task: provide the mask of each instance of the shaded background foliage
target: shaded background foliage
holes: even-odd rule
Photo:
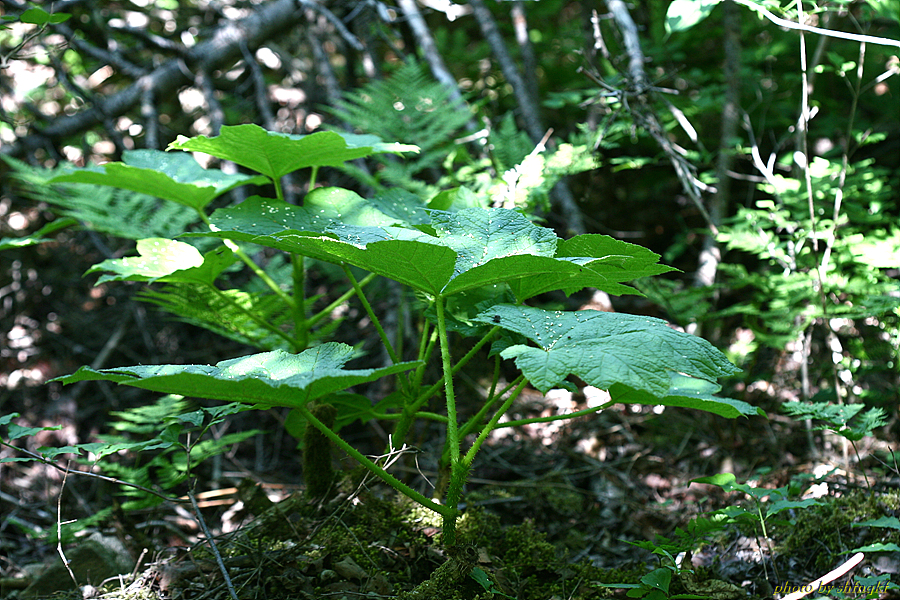
[[[646,75],[658,91],[636,94],[623,31],[604,2],[547,0],[536,2],[313,2],[308,0],[115,2],[64,1],[40,6],[71,18],[42,28],[14,21],[27,5],[5,0],[2,15],[13,18],[0,33],[0,153],[33,166],[86,165],[120,158],[125,149],[164,148],[179,135],[215,135],[221,126],[255,122],[275,131],[306,134],[324,128],[378,130],[385,140],[432,145],[420,159],[359,163],[346,170],[322,170],[318,183],[355,187],[363,192],[394,185],[426,195],[461,184],[500,197],[503,176],[528,157],[551,127],[543,162],[525,173],[553,173],[513,202],[561,232],[599,232],[647,246],[684,272],[640,287],[648,298],[617,298],[616,308],[661,316],[714,339],[746,373],[731,383],[737,393],[775,413],[782,400],[842,398],[884,408],[890,417],[884,439],[898,438],[900,247],[900,84],[897,48],[806,35],[810,104],[816,110],[802,144],[797,132],[803,108],[799,36],[726,1],[688,32],[665,33],[666,2],[648,0],[629,7],[643,48]],[[21,412],[35,422],[52,422],[61,412],[92,434],[111,411],[143,400],[132,392],[101,387],[65,392],[42,382],[86,364],[101,366],[166,362],[212,362],[240,354],[243,346],[189,325],[175,324],[145,305],[131,302],[132,286],[92,283],[80,275],[97,261],[132,253],[135,238],[116,228],[117,213],[106,214],[113,237],[97,235],[100,202],[93,198],[91,227],[63,230],[48,244],[3,250],[0,260],[0,413]],[[19,237],[60,216],[44,188],[32,186],[7,162],[0,163],[0,237]],[[853,2],[807,5],[811,24],[898,40],[900,27],[878,3]],[[292,458],[290,441],[256,445],[254,467],[275,474]],[[672,156],[651,132],[655,126],[690,166],[701,204],[673,171]],[[333,298],[337,274],[323,265],[312,270],[311,288]],[[774,456],[787,463],[807,450],[788,437],[771,443]],[[810,214],[798,152],[815,168],[814,220]],[[308,182],[289,175],[284,185],[289,201],[300,203]],[[542,299],[571,309],[599,299],[582,295]],[[382,309],[403,319],[388,282]],[[274,273],[285,266],[264,250],[255,258]],[[707,417],[695,416],[678,431],[707,430]],[[711,280],[702,269],[715,254]],[[218,204],[241,201],[239,192]],[[710,220],[722,235],[710,235]]]
[[[332,126],[370,128],[374,120],[347,113],[348,101],[382,115],[382,131],[414,134],[408,110],[433,112],[438,123],[455,123],[438,132],[435,158],[405,174],[390,176],[396,165],[360,166],[357,174],[377,186],[379,170],[395,183],[404,177],[420,191],[487,180],[482,189],[526,155],[539,140],[526,134],[552,125],[551,150],[568,139],[587,160],[567,182],[577,202],[577,213],[558,192],[547,221],[559,229],[598,231],[646,245],[689,274],[697,271],[706,222],[680,185],[658,144],[609,91],[600,89],[582,70],[593,72],[614,91],[629,86],[622,36],[603,7],[591,2],[473,3],[468,5],[362,2],[279,2],[260,3],[57,3],[44,7],[72,18],[41,30],[15,21],[4,30],[3,109],[0,131],[4,154],[48,167],[67,161],[80,165],[119,157],[126,148],[163,148],[180,134],[215,134],[222,124],[256,122],[276,131],[312,132],[338,117]],[[789,200],[782,223],[771,225],[774,208],[758,209],[756,202],[769,196],[749,151],[753,145],[789,178],[801,89],[797,34],[743,12],[729,25],[721,6],[697,28],[667,36],[663,27],[665,3],[647,2],[633,7],[653,84],[674,92],[649,98],[667,136],[684,147],[701,181],[716,185],[715,161],[723,152],[733,155],[731,194],[718,219],[736,217],[735,226],[747,230],[753,219],[770,222],[768,244],[805,243],[811,226],[792,227],[804,219],[803,193]],[[861,90],[853,96],[858,43],[821,37],[810,41],[812,102],[818,112],[809,125],[810,158],[820,155],[838,165],[842,148],[858,175],[845,194],[843,211],[856,235],[896,236],[898,151],[896,52],[870,44],[863,56]],[[725,344],[744,318],[757,323],[749,334],[779,350],[788,342],[801,304],[813,302],[815,291],[787,299],[784,308],[769,310],[788,284],[773,283],[771,257],[751,245],[735,242],[740,231],[732,235],[716,300],[725,313],[704,311]],[[838,267],[850,277],[830,300],[839,305],[844,294],[891,297],[897,273],[885,258],[876,268],[850,246]],[[863,2],[842,8],[823,6],[814,17],[833,29],[858,29],[891,38],[898,25]],[[5,234],[36,229],[48,215],[7,187],[4,195]],[[391,80],[418,57],[418,79],[400,81],[394,88],[421,91],[435,106],[406,107],[397,99],[389,111]],[[748,128],[722,143],[722,103],[737,80],[739,105]],[[886,345],[872,356],[888,358],[895,348],[896,315],[886,300],[877,326]],[[72,255],[88,251],[117,256],[129,246],[108,247],[91,233],[64,233],[73,237]],[[11,250],[6,271],[14,290],[46,270],[23,268],[15,253],[47,253],[43,250]],[[687,303],[670,298],[663,314],[685,326],[704,316],[689,309],[691,289],[682,287]],[[736,77],[728,80],[723,42],[736,24],[741,46]],[[383,81],[388,93],[374,103],[365,88]],[[831,193],[824,184],[839,175],[831,171],[823,179],[822,219]],[[7,293],[3,317],[14,320],[19,311]],[[18,372],[20,354],[7,350],[8,372]],[[26,5],[7,1],[4,15],[14,18]],[[443,97],[427,79],[425,65],[444,85]],[[509,59],[522,81],[520,89],[508,80]],[[347,183],[347,176],[333,171],[319,181]],[[286,186],[294,200],[304,191],[301,181]],[[473,111],[450,109],[462,94]],[[530,122],[529,103],[539,107],[538,122]],[[896,380],[896,360],[886,370]],[[888,243],[869,252],[891,251]],[[498,54],[496,38],[509,56]],[[800,270],[812,269],[809,255]]]

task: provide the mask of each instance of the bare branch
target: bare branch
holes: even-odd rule
[[[210,39],[200,43],[189,51],[184,59],[172,59],[136,81],[126,88],[106,98],[98,98],[94,107],[70,116],[61,116],[35,134],[27,136],[0,149],[6,155],[21,156],[33,148],[42,146],[48,140],[58,140],[89,128],[108,118],[120,115],[138,104],[148,89],[152,89],[157,98],[172,94],[181,86],[192,82],[182,66],[186,65],[196,71],[212,71],[230,65],[240,54],[241,42],[253,48],[295,25],[305,18],[304,11],[298,10],[297,0],[274,0],[259,8],[243,20],[227,23],[216,30]]]

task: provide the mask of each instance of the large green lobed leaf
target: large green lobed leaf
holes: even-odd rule
[[[342,367],[354,356],[355,350],[346,344],[330,342],[295,355],[279,350],[222,361],[213,366],[203,365],[176,365],[138,366],[99,370],[83,367],[74,374],[53,379],[68,384],[90,380],[108,381],[157,392],[227,401],[236,401],[265,406],[299,407],[317,398],[389,375],[412,369],[418,366],[418,362],[401,363],[378,369],[347,370]]]
[[[427,294],[447,296],[489,285],[508,283],[519,301],[553,290],[562,290],[569,294],[588,286],[614,294],[639,293],[621,282],[673,270],[657,263],[659,256],[641,247],[600,235],[584,235],[563,242],[550,229],[536,226],[516,210],[469,208],[454,212],[431,211],[430,224],[420,223],[420,211],[395,212],[390,216],[348,190],[329,188],[310,193],[302,208],[256,197],[234,208],[216,211],[211,218],[216,232],[199,234],[256,243],[330,262],[347,263],[404,283]],[[403,221],[404,214],[416,219],[413,223]]]
[[[395,143],[385,143],[375,136],[327,132],[319,132],[308,135],[295,135],[268,131],[256,125],[247,124],[235,126],[223,126],[218,137],[199,136],[192,138],[180,136],[168,148],[203,152],[224,160],[229,160],[262,174],[274,180],[302,168],[328,166],[339,166],[345,162],[379,153],[418,152],[418,147]]]
[[[670,328],[665,321],[647,317],[595,311],[555,312],[530,307],[502,304],[490,308],[472,320],[496,325],[525,336],[538,346],[517,344],[506,347],[501,353],[502,358],[515,359],[516,365],[535,387],[545,393],[550,389],[561,385],[567,376],[576,375],[590,385],[609,390],[615,401],[647,404],[663,404],[696,408],[731,417],[760,413],[754,407],[736,400],[718,398],[713,395],[720,390],[717,379],[740,371],[706,340]]]
[[[213,250],[204,255],[191,245],[181,242],[164,238],[148,238],[137,241],[136,247],[139,256],[105,260],[91,267],[86,273],[104,272],[97,283],[109,281],[182,282],[212,284],[221,272],[237,260],[230,249],[222,247]]]
[[[263,177],[240,174],[228,174],[218,170],[209,170],[202,168],[190,154],[180,153],[169,153],[157,150],[144,149],[124,152],[122,162],[113,162],[100,166],[94,166],[57,176],[50,180],[51,183],[84,183],[101,185],[143,193],[196,209],[201,210],[217,197],[239,186],[247,184],[260,184],[266,181]]]
[[[665,27],[667,34],[674,32],[680,32],[689,29],[707,17],[721,0],[673,0],[669,5],[666,16]]]

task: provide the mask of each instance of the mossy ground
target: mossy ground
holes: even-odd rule
[[[786,555],[801,554],[810,558],[816,569],[827,570],[841,555],[860,547],[876,544],[900,544],[900,530],[889,527],[859,526],[865,522],[870,522],[885,517],[897,519],[900,515],[900,492],[878,493],[861,490],[854,490],[845,495],[829,499],[821,504],[796,512],[794,517],[777,527],[776,534],[783,537],[782,550]]]

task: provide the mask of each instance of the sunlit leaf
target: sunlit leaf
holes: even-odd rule
[[[721,0],[673,0],[669,6],[667,12],[665,24],[666,32],[668,33],[684,31],[692,27],[710,15],[713,9]]]
[[[419,362],[401,363],[378,369],[346,370],[343,365],[354,357],[355,350],[346,344],[331,342],[296,354],[279,350],[222,361],[213,366],[201,365],[170,365],[125,367],[98,371],[84,366],[74,374],[54,379],[67,384],[90,380],[108,381],[157,392],[266,406],[299,407],[319,397],[386,376],[415,368]]]
[[[345,162],[379,153],[414,152],[418,150],[415,146],[393,143],[385,143],[375,136],[319,132],[308,135],[285,134],[269,131],[252,124],[234,126],[223,126],[218,137],[199,136],[191,138],[180,136],[168,148],[202,152],[225,160],[229,160],[262,174],[274,180],[297,170],[309,167],[338,166]]]
[[[56,24],[61,23],[69,19],[73,15],[65,13],[49,13],[38,7],[31,7],[26,10],[19,16],[19,20],[23,23],[33,24],[41,26],[49,24]]]
[[[157,150],[144,149],[124,152],[122,162],[113,162],[74,171],[52,178],[50,183],[89,183],[140,192],[200,210],[217,197],[241,185],[262,183],[266,181],[263,177],[240,174],[228,174],[218,170],[203,169],[190,154],[165,152]]]
[[[609,390],[614,401],[647,404],[659,404],[695,408],[730,417],[759,414],[759,410],[737,400],[717,398],[713,394],[719,391],[718,378],[740,372],[716,348],[703,339],[673,330],[662,320],[625,314],[590,311],[562,312],[506,304],[493,306],[473,320],[497,325],[522,335],[535,343],[538,347],[517,344],[506,347],[501,353],[502,358],[515,359],[516,365],[535,387],[544,392],[560,385],[567,376],[576,375],[590,385]]]
[[[874,520],[868,520],[863,522],[851,523],[851,527],[874,527],[894,529],[900,531],[900,520],[896,517],[889,517],[885,516]]]
[[[446,296],[485,286],[507,283],[520,301],[551,290],[562,290],[568,294],[592,286],[612,294],[639,293],[620,282],[673,270],[657,263],[659,256],[643,248],[600,235],[585,235],[561,242],[552,230],[536,226],[515,210],[471,208],[454,212],[432,211],[430,225],[403,223],[401,216],[391,217],[352,192],[330,188],[310,195],[302,208],[256,197],[236,207],[215,212],[212,217],[215,232],[194,235],[212,236],[255,243],[336,263],[347,263],[395,280],[427,293]],[[408,213],[418,218],[419,212]]]
[[[0,240],[0,251],[6,250],[12,248],[19,248],[53,241],[53,238],[44,237],[60,229],[77,224],[77,220],[73,218],[60,218],[51,222],[32,234],[26,236],[15,238],[5,237]]]
[[[204,258],[197,249],[187,243],[161,238],[149,238],[137,241],[137,250],[140,256],[106,260],[90,268],[87,273],[100,271],[110,273],[101,276],[98,282],[125,280],[154,281],[181,270],[201,267],[204,263]]]

